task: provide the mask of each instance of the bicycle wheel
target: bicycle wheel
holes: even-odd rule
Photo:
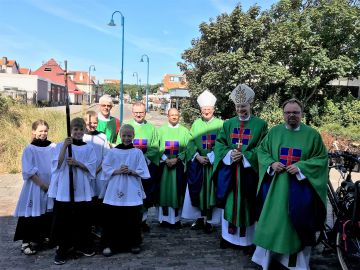
[[[360,264],[360,238],[358,237],[353,237],[349,238],[345,241],[342,237],[342,233],[338,232],[336,238],[336,246],[338,259],[341,266],[343,270],[351,270],[358,269],[358,268]]]

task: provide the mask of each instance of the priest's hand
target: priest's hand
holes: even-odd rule
[[[285,165],[283,163],[279,162],[275,162],[271,164],[271,168],[276,172],[274,173],[278,173],[284,170],[285,169]]]
[[[295,174],[299,173],[299,168],[293,164],[288,166],[287,165],[286,170],[287,172],[294,175]]]
[[[200,164],[205,165],[209,163],[209,161],[208,157],[203,156],[199,155],[197,155],[196,158],[199,162]]]
[[[233,162],[238,162],[242,159],[243,155],[241,152],[236,149],[234,149],[231,153],[231,157]]]
[[[176,164],[178,160],[178,158],[169,158],[171,159],[167,158],[165,162],[168,167],[170,168],[176,165]]]

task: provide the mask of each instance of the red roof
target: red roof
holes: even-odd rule
[[[15,60],[7,60],[7,66],[9,67],[13,66],[16,62]],[[3,65],[4,63],[2,59],[0,59],[0,65]]]
[[[39,68],[33,72],[31,74],[40,76],[50,80],[61,85],[65,85],[65,80],[64,75],[58,75],[58,73],[64,73],[64,71],[58,64],[54,59],[50,59],[49,61],[44,64]],[[75,92],[80,93],[74,82],[69,78],[68,79],[68,92],[72,94],[72,91],[77,91]]]
[[[20,68],[19,70],[20,74],[25,74],[29,75],[31,72],[32,71],[28,68]]]
[[[72,80],[76,83],[89,84],[89,75],[88,72],[84,71],[71,71],[71,72],[76,74],[72,75]],[[90,82],[92,84],[94,84],[93,80],[94,76],[91,77],[92,80]]]
[[[120,80],[110,79],[104,79],[104,84],[120,84]]]

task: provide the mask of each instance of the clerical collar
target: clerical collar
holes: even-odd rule
[[[174,126],[172,124],[168,123],[168,127],[173,128],[178,128],[179,127],[179,123]]]
[[[72,138],[74,139],[72,139],[73,143],[72,144],[79,146],[86,145],[86,144],[81,138],[80,140]]]
[[[134,124],[138,125],[142,125],[146,124],[146,120],[144,120],[140,123],[138,123],[138,122],[134,120]]]
[[[297,128],[293,129],[290,127],[285,123],[285,125],[286,129],[294,131],[300,131],[300,124]]]
[[[100,134],[100,132],[96,130],[94,131],[88,131],[88,133],[86,134],[93,136]]]
[[[45,140],[37,139],[33,139],[33,141],[31,143],[32,145],[40,147],[46,147],[50,145],[51,143],[52,142],[46,139]]]
[[[125,144],[121,143],[119,144],[114,148],[121,149],[130,149],[134,148],[133,144],[132,143],[128,145],[123,145]]]
[[[240,116],[239,115],[239,120],[242,121],[249,121],[250,117],[251,119],[251,113],[247,118],[243,119],[242,120]]]
[[[204,122],[209,123],[214,119],[214,115],[212,118],[208,120],[202,119]]]
[[[99,111],[98,115],[98,119],[104,121],[110,121],[111,117],[110,113],[108,117],[109,118],[104,117]]]

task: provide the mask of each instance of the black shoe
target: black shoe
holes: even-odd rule
[[[62,265],[66,263],[66,257],[60,254],[56,253],[55,256],[54,260],[54,264],[58,265]]]
[[[102,252],[103,256],[108,257],[112,256],[113,254],[112,250],[108,247],[106,248],[104,248]]]
[[[131,253],[134,254],[139,254],[141,250],[139,246],[136,246],[131,248]]]
[[[150,226],[145,222],[147,221],[143,221],[141,225],[142,231],[145,232],[150,232]]]
[[[204,232],[208,234],[212,233],[214,230],[214,228],[210,223],[206,222],[203,229],[204,229]]]
[[[159,226],[160,224],[160,227],[166,228],[170,228],[172,224],[169,223],[165,221],[161,221],[163,222],[160,222]]]
[[[220,243],[220,248],[223,249],[229,248],[231,247],[231,243],[227,241],[223,238],[221,236]]]
[[[95,255],[96,254],[94,250],[89,248],[84,248],[86,249],[78,249],[77,252],[87,257],[91,257]]]
[[[176,223],[172,225],[172,228],[177,229],[181,229],[182,227],[182,225],[180,221],[177,221]]]
[[[243,251],[245,255],[252,256],[256,248],[256,247],[255,245],[251,245],[249,246],[243,247]]]
[[[198,218],[191,226],[191,230],[199,230],[204,229],[204,219],[202,218]]]

